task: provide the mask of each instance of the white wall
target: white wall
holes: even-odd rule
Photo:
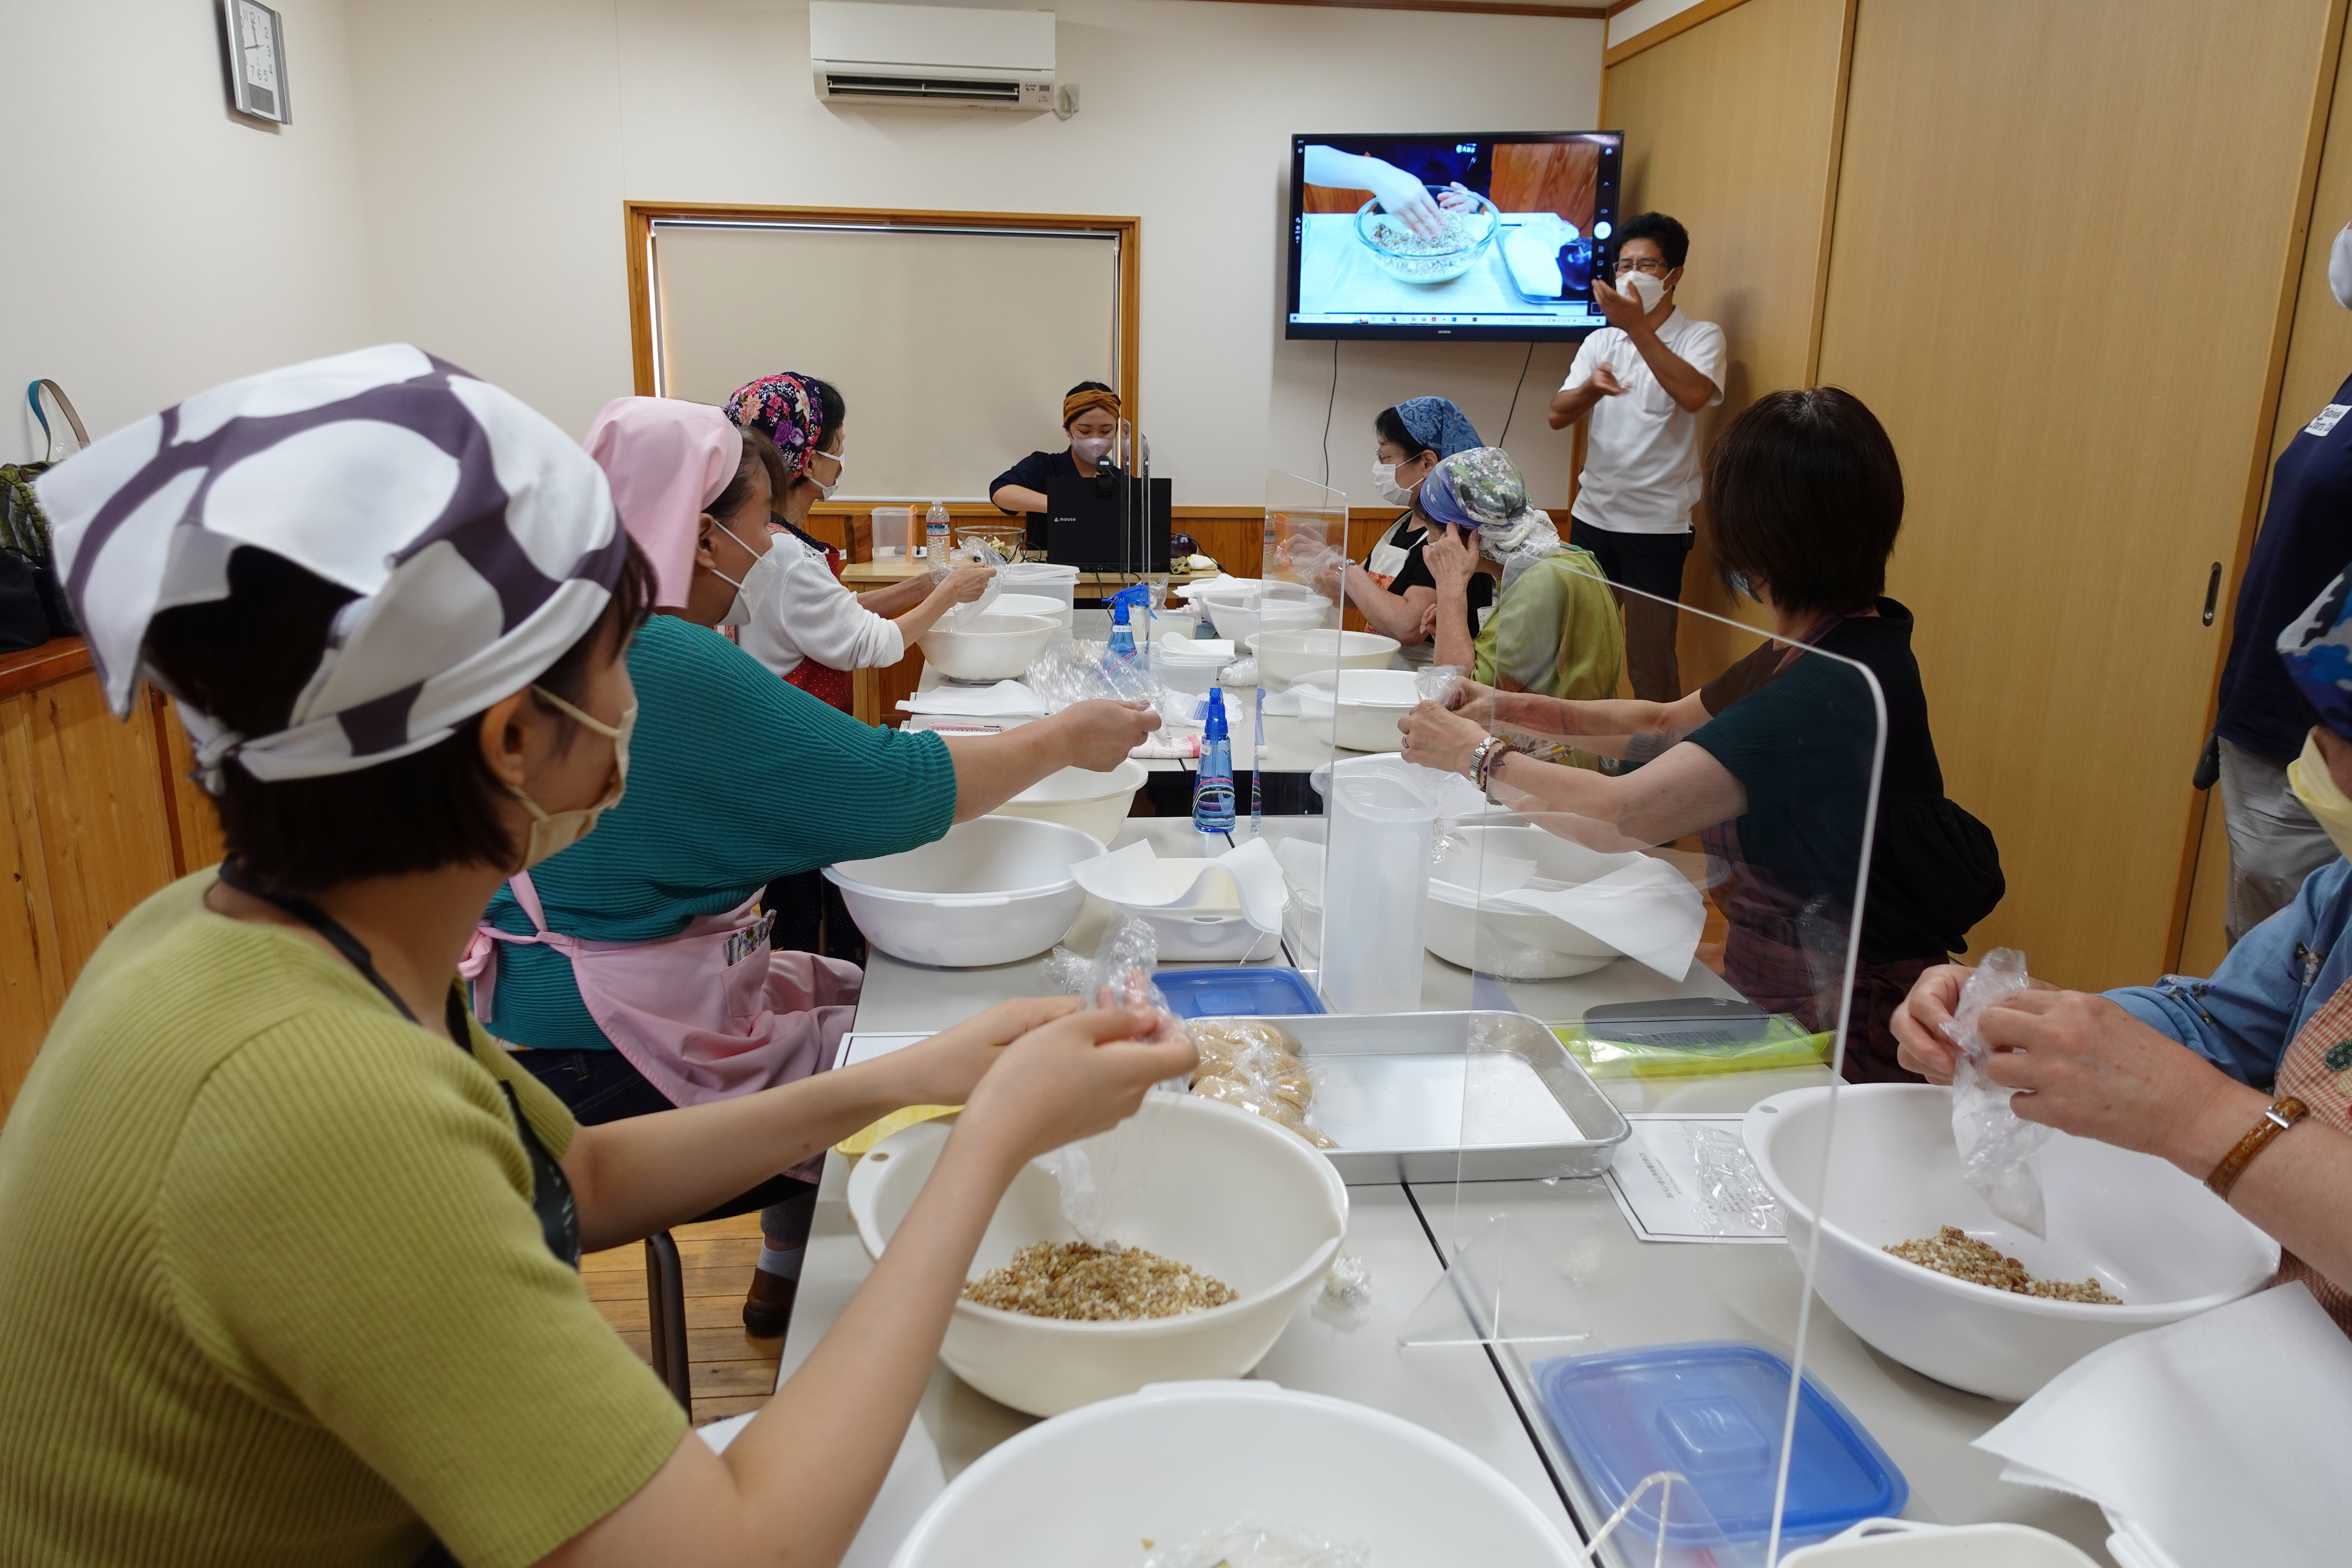
[[[378,332],[411,340],[514,390],[576,432],[608,397],[632,391],[621,216],[623,199],[1142,215],[1144,425],[1181,504],[1255,504],[1270,464],[1319,476],[1332,346],[1281,340],[1282,232],[1291,132],[1589,129],[1596,116],[1603,24],[1590,20],[1139,0],[1064,0],[1057,7],[1060,74],[1084,88],[1076,119],[958,110],[827,109],[809,84],[806,5],[791,0],[349,0]],[[1381,406],[1422,392],[1453,395],[1494,440],[1526,354],[1523,345],[1342,344],[1330,445],[1333,480],[1370,505],[1370,417]],[[1510,439],[1538,499],[1566,499],[1569,440],[1543,429],[1541,407],[1566,368],[1568,349],[1538,349]],[[991,395],[985,386],[910,387],[894,407],[853,409],[854,439],[919,438],[926,401]],[[1055,442],[1057,409],[1038,409],[1036,444]]]
[[[1699,4],[1702,0],[1636,0],[1632,4],[1610,17],[1607,22],[1608,44],[1613,47]]]
[[[0,277],[9,305],[0,347],[0,459],[39,456],[38,433],[20,394],[28,379],[53,376],[72,395],[95,437],[221,380],[371,342],[343,0],[272,0],[285,16],[291,126],[261,130],[227,110],[216,15],[207,0],[105,0],[104,4],[6,0],[4,25],[9,79],[0,97],[0,141],[13,154],[7,234],[0,247]]]

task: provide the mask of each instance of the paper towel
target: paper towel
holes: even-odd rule
[[[2135,1568],[2225,1568],[2336,1563],[2352,1557],[2336,1497],[2352,1446],[2352,1344],[2300,1283],[2270,1289],[2175,1324],[2126,1337],[2077,1362],[1972,1445],[2009,1460],[2001,1479],[2084,1497],[2102,1507],[2117,1533],[2110,1552]]]
[[[1555,890],[1523,888],[1499,895],[1495,901],[1538,910],[1613,947],[1676,983],[1685,978],[1705,924],[1705,907],[1699,892],[1673,866],[1645,856],[1591,881]]]

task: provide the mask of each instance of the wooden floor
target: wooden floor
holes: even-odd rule
[[[742,1328],[741,1309],[761,1244],[757,1213],[674,1230],[683,1267],[696,1425],[755,1409],[773,1390],[782,1341],[753,1339]],[[583,1256],[581,1273],[598,1310],[643,1359],[650,1359],[644,1247],[639,1244]]]

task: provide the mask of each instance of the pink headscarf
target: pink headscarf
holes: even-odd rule
[[[734,479],[742,459],[742,436],[718,406],[676,399],[630,396],[615,399],[601,410],[583,444],[605,473],[619,518],[654,569],[656,605],[681,606],[687,603],[701,514]]]

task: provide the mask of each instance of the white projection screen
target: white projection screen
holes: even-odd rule
[[[845,483],[835,501],[982,501],[992,477],[1034,449],[1058,449],[1061,398],[1079,380],[1104,380],[1133,400],[1131,281],[1135,220],[961,221],[910,213],[877,222],[787,216],[719,219],[652,215],[646,221],[640,299],[639,381],[656,395],[718,404],[746,381],[787,368],[820,376],[840,388],[847,406]]]

